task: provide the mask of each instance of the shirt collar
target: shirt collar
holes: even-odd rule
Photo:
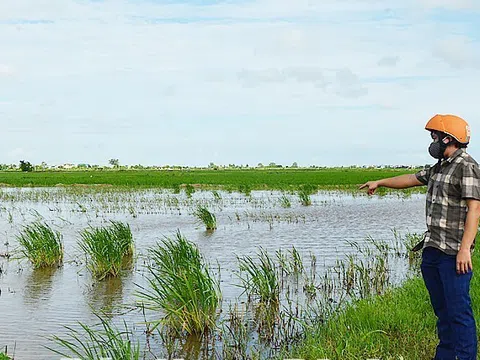
[[[452,163],[454,160],[465,152],[465,149],[463,148],[459,148],[448,158],[442,161],[442,165],[448,163]]]

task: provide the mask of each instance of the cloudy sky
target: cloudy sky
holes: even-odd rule
[[[107,164],[109,158],[118,158],[122,164],[164,165],[249,164],[266,163],[332,166],[358,164],[424,164],[433,162],[427,151],[430,139],[424,128],[426,121],[436,113],[453,113],[463,116],[472,126],[472,140],[469,151],[480,162],[480,1],[476,0],[191,0],[122,0],[90,1],[58,0],[1,0],[0,5],[0,120],[1,124],[0,163],[18,163],[22,158],[31,162]]]

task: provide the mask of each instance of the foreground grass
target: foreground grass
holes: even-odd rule
[[[398,169],[339,169],[274,169],[262,170],[258,169],[242,170],[182,170],[166,171],[144,170],[130,170],[126,171],[110,170],[96,171],[92,170],[84,171],[53,171],[31,172],[32,173],[6,171],[0,172],[0,184],[12,186],[47,186],[83,184],[88,185],[96,185],[100,184],[118,186],[176,188],[183,184],[195,184],[202,187],[217,187],[235,190],[239,190],[247,184],[252,189],[275,189],[282,190],[292,188],[296,189],[305,184],[324,189],[354,189],[359,184],[372,180],[409,173],[414,173],[416,170]]]
[[[118,329],[98,315],[100,322],[99,326],[91,327],[85,324],[78,322],[82,330],[78,330],[70,327],[64,327],[67,331],[67,335],[62,338],[55,336],[51,339],[60,346],[64,350],[57,350],[46,347],[59,355],[70,358],[71,355],[80,360],[99,360],[104,359],[127,360],[140,360],[140,347],[137,341],[132,340],[133,335],[124,322],[124,329]]]
[[[144,302],[145,307],[164,313],[164,317],[156,322],[155,326],[162,324],[178,333],[195,334],[202,334],[207,333],[215,327],[217,316],[217,311],[220,304],[221,295],[218,281],[214,277],[209,267],[205,262],[197,246],[188,240],[178,230],[175,239],[166,238],[155,246],[149,249],[149,256],[152,260],[152,264],[147,266],[149,288],[141,288],[138,294],[140,299]]]
[[[436,326],[436,320],[431,307],[427,291],[421,278],[409,279],[401,288],[394,289],[382,296],[360,301],[349,306],[324,324],[320,324],[317,328],[308,333],[304,341],[291,351],[287,358],[344,360],[385,359],[396,359],[413,360],[432,359],[437,345]],[[471,286],[471,294],[477,325],[480,324],[480,278],[474,275]],[[479,269],[480,263],[480,256],[477,252],[474,256],[474,269]]]

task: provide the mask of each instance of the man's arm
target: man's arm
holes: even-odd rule
[[[362,189],[368,187],[368,194],[370,195],[374,194],[378,187],[384,187],[396,189],[403,189],[418,186],[425,185],[421,181],[420,182],[415,174],[405,174],[399,176],[388,178],[383,179],[375,181],[370,181],[362,185],[359,189]]]
[[[475,239],[478,229],[478,225],[480,217],[480,201],[473,199],[467,199],[467,204],[468,210],[466,219],[464,232],[459,252],[457,255],[457,272],[462,274],[466,273],[473,268],[471,259],[471,255],[470,250],[473,243]]]

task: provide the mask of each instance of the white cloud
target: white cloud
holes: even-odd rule
[[[398,56],[384,56],[386,57],[382,57],[378,62],[378,65],[381,66],[388,67],[392,67],[396,66],[400,59]]]
[[[365,95],[368,93],[368,89],[363,86],[358,76],[353,73],[350,69],[341,69],[336,72],[336,93],[343,97],[350,98],[357,98]]]
[[[13,69],[6,65],[0,63],[0,76],[5,76],[14,74],[13,73]]]
[[[480,5],[477,0],[420,0],[419,3],[427,7],[432,8],[460,9],[467,9],[471,10],[480,9]]]
[[[480,68],[480,55],[479,48],[477,43],[464,36],[450,36],[436,43],[433,53],[436,57],[440,58],[454,68],[460,68],[473,67]]]
[[[424,147],[424,123],[435,111],[462,112],[472,122],[472,131],[480,126],[474,95],[459,96],[457,89],[462,88],[469,94],[475,94],[480,75],[474,65],[478,59],[478,44],[472,41],[475,35],[460,22],[444,26],[433,21],[428,9],[439,5],[453,17],[461,4],[476,7],[475,3],[414,1],[334,0],[318,1],[263,0],[198,6],[149,2],[48,0],[8,0],[0,2],[0,38],[2,63],[9,64],[8,73],[16,68],[15,77],[2,77],[0,91],[0,122],[7,138],[0,146],[0,151],[16,148],[23,139],[30,138],[32,161],[63,162],[86,159],[98,163],[116,153],[123,163],[178,163],[207,164],[214,153],[218,162],[229,163],[233,157],[238,162],[255,164],[268,158],[283,163],[307,163],[340,142],[336,136],[317,142],[318,133],[342,134],[342,152],[330,152],[324,163],[385,163],[395,153],[399,162],[408,162],[401,143],[392,142],[391,133],[407,133],[422,163],[429,160]],[[361,152],[358,136],[375,138],[369,158]],[[14,125],[19,127],[32,130],[20,133]],[[48,138],[51,146],[45,147],[42,139]],[[288,151],[282,145],[289,144]]]
[[[328,83],[324,74],[324,69],[302,67],[297,68],[274,68],[257,70],[251,69],[242,69],[237,74],[239,80],[247,87],[253,87],[261,85],[264,83],[283,83],[292,82],[298,84],[312,84],[317,87],[324,88]]]

